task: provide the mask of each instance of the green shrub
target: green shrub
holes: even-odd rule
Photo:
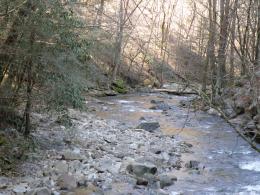
[[[128,91],[124,81],[121,79],[117,79],[117,80],[113,82],[112,87],[112,89],[118,93],[123,94],[127,93]]]

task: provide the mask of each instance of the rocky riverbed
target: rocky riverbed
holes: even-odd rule
[[[3,195],[15,194],[20,195],[49,195],[53,194],[76,195],[105,194],[109,195],[130,194],[167,194],[165,188],[174,184],[177,179],[170,171],[180,168],[181,164],[180,160],[181,152],[190,150],[189,145],[181,141],[177,141],[171,136],[164,135],[159,131],[148,131],[153,129],[153,124],[147,128],[129,128],[114,120],[105,120],[87,112],[82,112],[74,110],[69,110],[69,116],[72,120],[73,126],[68,129],[56,122],[57,118],[38,114],[34,114],[34,120],[37,120],[39,126],[33,135],[36,145],[36,150],[28,155],[28,159],[18,167],[17,171],[20,176],[10,177],[0,177],[0,194]]]
[[[64,120],[56,115],[52,117],[44,114],[33,114],[33,120],[38,126],[33,134],[34,150],[26,154],[27,159],[19,165],[14,176],[8,175],[0,177],[0,195],[124,195],[128,194],[135,195],[216,194],[255,194],[260,193],[260,163],[259,154],[252,149],[245,141],[238,137],[235,131],[219,116],[182,107],[183,102],[189,101],[193,97],[175,96],[158,93],[144,93],[115,97],[97,98],[87,98],[86,105],[89,111],[83,112],[70,109]],[[14,148],[10,155],[17,154],[17,148]],[[63,126],[64,122],[71,127]]]
[[[175,141],[179,141],[189,149],[181,151],[181,162],[179,167],[171,171],[177,178],[175,184],[163,189],[169,194],[196,194],[200,195],[217,194],[260,194],[260,176],[259,171],[260,161],[259,154],[251,148],[249,144],[244,141],[228,123],[219,116],[215,112],[211,113],[195,110],[190,106],[183,108],[183,102],[187,102],[196,97],[190,96],[181,96],[169,95],[162,93],[147,93],[145,94],[137,94],[108,98],[104,98],[94,104],[90,101],[87,105],[94,106],[95,113],[103,118],[116,120],[128,127],[133,127],[133,126],[145,128],[152,124],[154,128],[160,124],[160,130],[164,135],[168,135],[174,137]]]

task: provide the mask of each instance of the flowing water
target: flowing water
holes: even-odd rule
[[[171,96],[164,94],[137,94],[131,95],[105,98],[100,101],[100,109],[96,114],[103,118],[117,120],[127,127],[136,127],[140,122],[140,118],[144,118],[150,121],[156,121],[160,123],[161,127],[161,131],[165,134],[174,136],[177,139],[184,141],[193,145],[192,149],[193,153],[182,153],[183,168],[174,172],[178,179],[177,183],[168,189],[171,195],[180,193],[187,194],[260,194],[260,155],[255,151],[243,140],[236,133],[224,120],[217,116],[201,112],[193,112],[188,109],[182,108],[178,106],[180,100],[186,100],[191,97],[177,96]],[[149,108],[152,107],[151,100],[161,100],[171,106],[171,109],[164,113],[162,110],[153,110]],[[184,167],[185,163],[191,161],[200,161],[199,170],[191,170]]]

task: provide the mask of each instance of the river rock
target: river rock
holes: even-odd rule
[[[248,122],[249,121],[251,120],[251,116],[250,116],[247,114],[244,114],[240,115],[233,119],[229,120],[229,122],[235,125],[240,126],[245,126]]]
[[[198,161],[192,160],[185,164],[185,167],[191,169],[199,170],[199,167],[200,163]]]
[[[192,103],[191,102],[190,100],[181,100],[179,103],[180,106],[185,108],[190,107]]]
[[[260,114],[256,115],[253,119],[254,120],[256,124],[260,125]]]
[[[211,108],[206,112],[209,112],[207,113],[211,115],[215,115],[219,116],[220,114],[216,109],[212,108]]]
[[[161,100],[160,100],[151,100],[151,103],[154,104],[160,104],[165,102]]]
[[[149,183],[147,179],[143,178],[138,178],[136,184],[137,185],[143,186],[147,186]]]
[[[237,114],[243,114],[248,107],[250,107],[252,101],[252,97],[249,95],[237,95],[236,99],[235,100],[235,110]]]
[[[160,186],[162,189],[169,186],[173,185],[176,180],[177,182],[177,177],[175,175],[171,174],[161,174],[163,175],[159,175],[158,177],[160,184]]]
[[[127,170],[130,174],[135,175],[139,177],[141,177],[145,175],[146,174],[150,174],[155,175],[157,172],[157,167],[154,165],[150,163],[140,163],[134,162],[136,163],[129,164],[126,169],[127,169]]]
[[[99,164],[99,170],[102,171],[108,171],[113,174],[118,174],[120,170],[120,168],[122,164],[121,162],[116,162],[111,159],[107,158],[103,158],[103,160],[102,158]]]
[[[113,90],[108,90],[104,92],[105,96],[116,96],[119,94]]]
[[[39,188],[26,193],[26,195],[52,195],[51,190],[48,190],[50,189],[43,187],[45,188]]]
[[[252,120],[248,122],[245,127],[246,130],[255,130],[256,129],[256,125],[254,120]]]
[[[101,189],[92,184],[89,184],[88,187],[84,188],[79,188],[74,191],[71,195],[102,195],[104,194]]]
[[[27,183],[22,183],[18,185],[13,188],[13,192],[15,192],[17,194],[22,194],[26,192],[31,190]]]
[[[8,187],[10,184],[9,179],[5,177],[0,177],[0,189],[4,189]]]
[[[135,128],[140,129],[141,129],[145,130],[149,132],[153,132],[159,128],[160,126],[159,122],[143,122],[140,124]]]
[[[163,102],[159,102],[161,103],[155,103],[157,104],[153,106],[149,109],[157,110],[161,110],[166,111],[171,109],[171,107],[167,104]]]
[[[77,186],[77,182],[75,177],[71,175],[67,174],[65,174],[61,175],[58,179],[57,184],[60,188],[60,189],[65,190],[72,190],[76,188]]]
[[[60,174],[68,172],[69,167],[67,163],[65,162],[67,161],[57,161],[54,165],[56,173]]]
[[[85,158],[86,157],[81,154],[77,152],[68,150],[64,152],[63,151],[62,158],[64,160],[84,160]]]

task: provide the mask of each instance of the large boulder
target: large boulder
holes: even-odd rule
[[[155,175],[157,172],[157,167],[154,165],[150,163],[139,163],[136,162],[129,164],[126,169],[127,169],[128,173],[129,173],[138,177],[142,177],[146,174],[150,174]]]
[[[251,130],[255,130],[256,128],[256,124],[254,120],[249,121],[245,126],[245,129],[250,131]]]
[[[252,120],[251,119],[251,116],[247,114],[243,114],[241,115],[240,115],[233,119],[229,120],[229,122],[237,126],[244,127],[247,125],[248,121]]]
[[[28,184],[26,183],[22,183],[16,186],[14,186],[12,191],[16,194],[22,194],[27,192],[31,190]]]
[[[250,86],[247,86],[247,84],[244,84],[243,87],[236,88],[234,98],[233,96],[234,106],[233,104],[234,109],[238,115],[247,112],[247,114],[253,101],[253,98],[250,90]]]
[[[58,179],[57,184],[60,188],[60,189],[65,190],[72,190],[76,188],[77,186],[77,182],[75,177],[71,175],[67,174],[65,174],[61,175]]]
[[[51,195],[52,193],[50,192],[52,191],[47,188],[43,187],[44,188],[38,188],[26,193],[26,195]]]
[[[149,109],[157,110],[161,110],[166,111],[171,109],[171,106],[170,106],[166,103],[164,101],[156,100],[152,100],[151,103],[155,105],[153,106]]]
[[[66,161],[58,161],[54,163],[55,172],[59,174],[67,173],[69,168],[69,166]]]
[[[66,160],[71,161],[76,160],[80,160],[80,161],[85,159],[85,156],[82,154],[80,152],[67,150],[68,151],[64,151],[62,154],[62,160]]]
[[[160,183],[160,186],[162,189],[169,186],[173,185],[176,180],[177,182],[177,177],[171,173],[167,174],[162,174],[158,176],[158,179]]]
[[[142,129],[146,131],[151,132],[151,133],[158,129],[160,126],[159,122],[143,122],[136,127],[138,129]]]
[[[257,115],[253,118],[256,124],[259,125],[260,125],[260,114]]]

